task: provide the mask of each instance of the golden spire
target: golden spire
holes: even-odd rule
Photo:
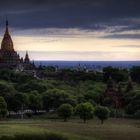
[[[6,18],[6,28],[5,32],[1,45],[1,50],[6,51],[14,51],[13,42],[8,30],[8,21]]]
[[[27,50],[26,52],[24,62],[25,63],[30,63],[30,61],[29,56]]]
[[[6,33],[9,33],[8,28],[8,21],[6,17]]]

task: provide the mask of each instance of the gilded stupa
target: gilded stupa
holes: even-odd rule
[[[30,68],[32,64],[31,64],[27,51],[26,53],[24,61],[22,57],[21,59],[19,55],[14,49],[14,47],[12,39],[10,33],[9,34],[8,20],[6,20],[6,27],[4,36],[2,40],[0,51],[0,67],[3,68],[16,68],[20,65],[21,65],[25,68],[26,66],[26,68],[30,66]]]
[[[0,67],[7,68],[7,67],[9,68],[13,68],[17,66],[20,62],[20,58],[16,51],[15,52],[13,42],[11,36],[9,32],[8,25],[8,20],[6,20],[6,28],[4,36],[2,40],[0,52]]]

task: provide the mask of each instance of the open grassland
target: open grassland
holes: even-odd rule
[[[97,120],[89,121],[89,122],[85,124],[83,123],[79,120],[71,120],[68,122],[63,122],[59,120],[17,120],[1,121],[0,124],[0,136],[7,135],[21,134],[24,133],[24,134],[29,133],[40,133],[51,132],[60,133],[65,135],[69,137],[70,140],[139,140],[140,138],[140,120],[136,120],[116,119],[111,119],[107,121],[106,121],[104,125],[100,125],[99,121]]]

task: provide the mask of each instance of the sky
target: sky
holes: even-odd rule
[[[24,56],[26,51],[28,51],[31,59],[34,60],[57,60],[90,61],[104,61],[108,60],[113,61],[136,60],[140,60],[140,0],[0,0],[0,40],[1,42],[5,29],[5,21],[6,17],[8,17],[10,29],[9,28],[14,44],[14,48],[19,52],[21,56]]]

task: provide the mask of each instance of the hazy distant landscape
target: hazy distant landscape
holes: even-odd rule
[[[140,65],[140,61],[61,61],[57,60],[59,61],[34,61],[37,66],[41,65],[39,64],[46,66],[57,66],[61,68],[75,68],[79,66],[80,65],[81,67],[85,67],[86,66],[87,68],[94,69],[99,69],[109,66],[120,68],[128,68],[128,69],[134,66],[138,66]]]

